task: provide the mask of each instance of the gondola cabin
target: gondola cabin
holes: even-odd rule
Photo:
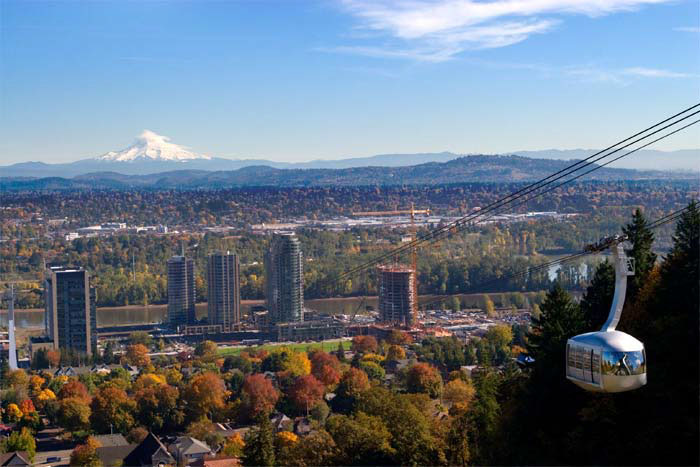
[[[599,331],[576,336],[568,340],[566,351],[566,378],[586,390],[597,392],[621,392],[637,389],[645,385],[647,381],[646,368],[646,358],[644,346],[639,340],[625,333],[618,331]]]

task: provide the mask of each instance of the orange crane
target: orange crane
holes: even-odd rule
[[[411,222],[411,242],[415,241],[416,237],[416,232],[415,219],[416,215],[421,215],[430,216],[430,209],[415,209],[414,205],[412,202],[409,210],[374,211],[358,212],[350,212],[354,216],[381,216],[402,215],[409,214]],[[414,293],[416,298],[414,302],[413,312],[414,318],[414,322],[417,322],[418,314],[418,283],[417,260],[417,252],[415,246],[411,250],[411,263],[414,274]]]

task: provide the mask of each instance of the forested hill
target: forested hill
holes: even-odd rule
[[[363,167],[339,169],[280,169],[267,166],[252,166],[230,171],[183,170],[136,176],[110,172],[91,173],[70,178],[53,177],[49,178],[0,178],[0,190],[19,190],[112,188],[117,189],[138,187],[147,188],[183,188],[187,189],[239,187],[244,186],[285,186],[290,187],[313,186],[416,185],[446,184],[472,182],[518,182],[538,180],[567,167],[574,161],[529,158],[520,156],[476,155],[462,157],[442,163],[435,162],[403,167]],[[698,176],[690,172],[645,171],[604,167],[582,179],[613,180],[678,179],[688,179]]]

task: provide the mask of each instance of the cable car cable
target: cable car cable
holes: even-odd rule
[[[598,157],[592,161],[589,160],[606,151],[606,149],[573,164],[543,179],[517,191],[492,203],[477,213],[468,215],[460,219],[428,233],[408,243],[353,268],[338,276],[335,280],[340,280],[381,262],[388,258],[403,254],[415,248],[428,241],[436,239],[439,235],[448,234],[452,228],[461,228],[464,223],[475,219],[491,211],[502,207],[538,189],[543,188],[552,183],[583,168],[603,159],[631,145],[644,140],[699,113],[700,111],[696,111],[684,117],[626,145],[608,154]],[[596,167],[580,176],[585,175],[599,169],[636,151],[686,128],[696,123],[696,121],[692,123],[661,137],[656,139],[652,142],[618,157],[614,160]],[[699,103],[648,128],[610,147],[612,148],[660,125],[699,106]],[[578,176],[564,182],[557,187],[581,177]],[[543,184],[543,182],[557,175],[557,177]],[[577,168],[583,161],[590,161]],[[535,196],[549,192],[549,190]]]
[[[589,251],[584,251],[573,254],[535,266],[529,267],[524,270],[505,275],[498,278],[492,279],[470,286],[470,288],[482,287],[493,283],[526,275],[546,269],[558,264],[563,264],[585,256],[588,256],[592,253]],[[679,219],[688,208],[685,207],[653,221],[646,226],[650,229],[655,229]],[[454,295],[446,295],[421,304],[423,307],[442,302],[452,297]]]

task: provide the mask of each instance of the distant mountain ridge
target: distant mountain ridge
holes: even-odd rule
[[[331,160],[319,160],[295,163],[253,159],[228,159],[196,153],[185,147],[171,142],[169,138],[145,129],[130,146],[118,151],[112,151],[97,157],[84,159],[69,163],[50,164],[41,162],[26,162],[0,167],[0,177],[33,177],[37,178],[56,177],[68,178],[99,172],[111,172],[127,175],[144,175],[183,170],[194,171],[233,171],[248,167],[263,166],[278,169],[344,169],[378,167],[392,168],[413,166],[430,163],[445,163],[462,157],[487,157],[481,154],[458,154],[450,152],[406,154],[385,154],[366,157]],[[678,170],[698,170],[700,166],[700,150],[685,150],[669,152],[642,150],[637,153],[626,168],[657,170],[660,166]],[[550,159],[563,160],[582,159],[594,154],[597,150],[560,150],[552,149],[540,151],[522,151],[489,157],[518,155],[536,159]],[[616,166],[623,167],[628,160],[623,160]]]
[[[527,182],[541,179],[570,165],[572,161],[537,159],[519,156],[474,155],[461,157],[444,162],[430,162],[411,166],[389,167],[374,166],[333,169],[282,169],[263,165],[247,166],[236,170],[214,171],[186,169],[140,175],[135,175],[103,171],[79,175],[72,178],[58,177],[29,178],[25,177],[0,177],[0,190],[116,189],[219,189],[237,187],[266,186],[294,187],[317,186],[404,185],[425,185],[479,182]],[[603,167],[580,180],[617,180],[684,179],[697,178],[697,174],[692,172],[644,171]]]

